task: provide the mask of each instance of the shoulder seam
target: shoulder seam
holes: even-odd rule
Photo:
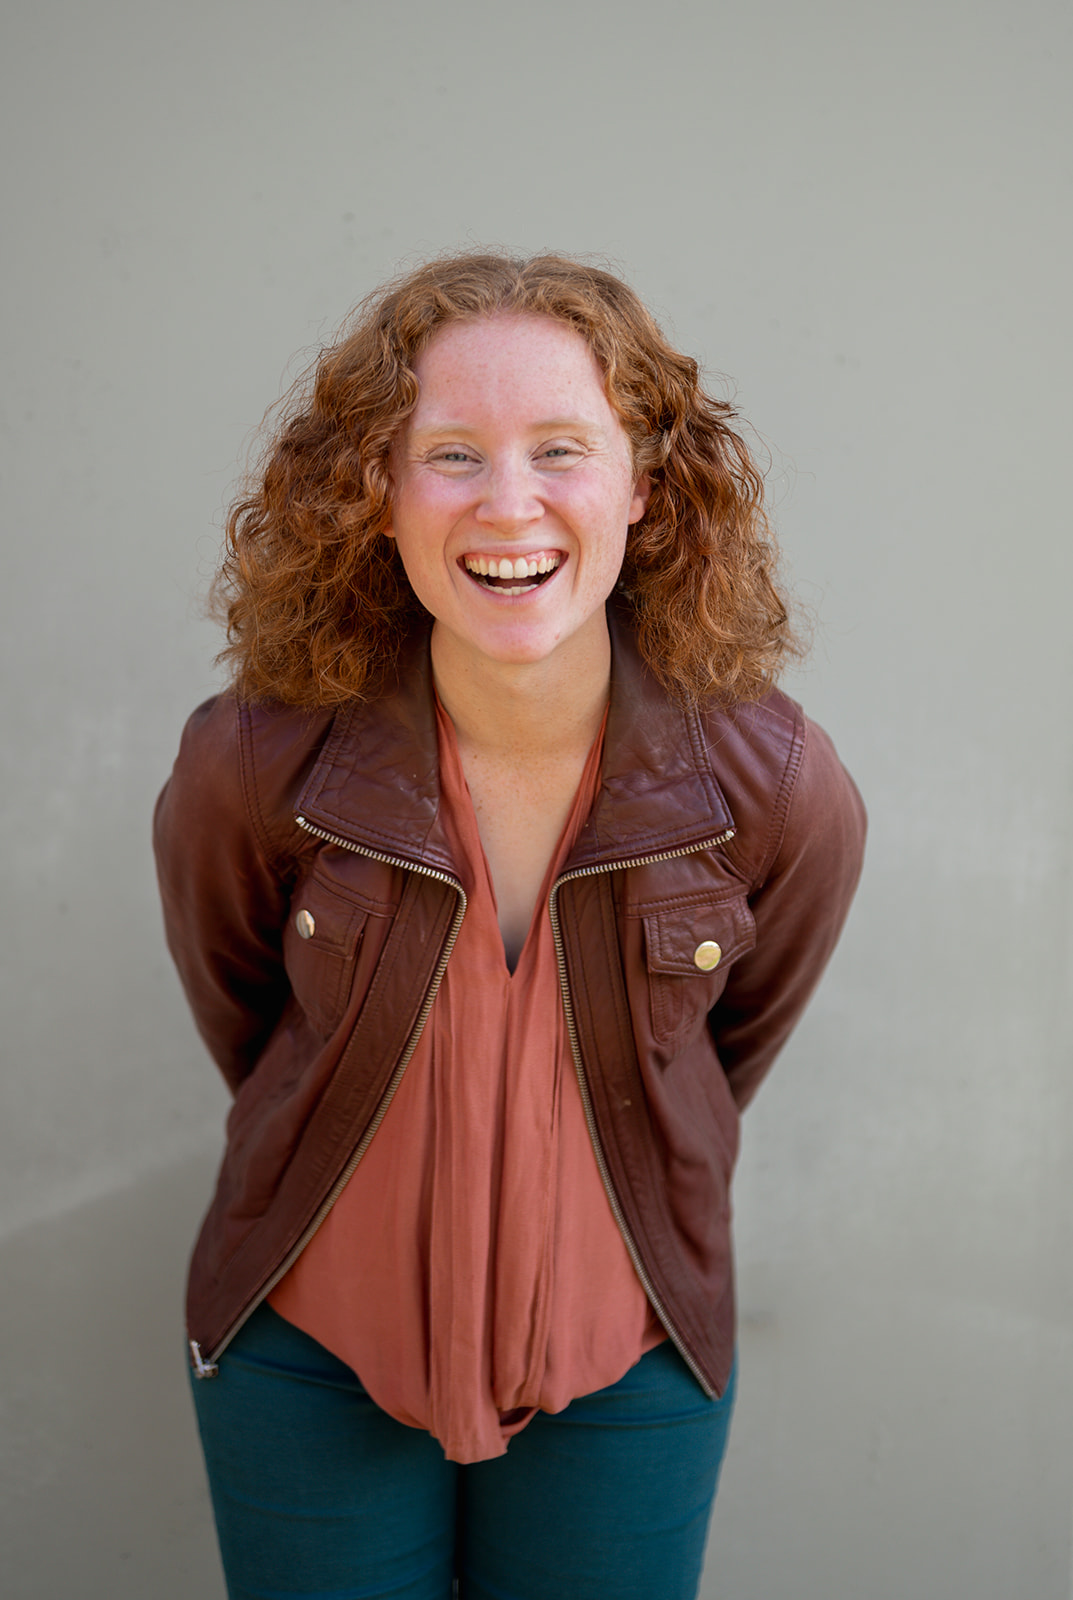
[[[238,738],[240,775],[244,801],[251,829],[263,856],[278,879],[284,876],[268,838],[258,796],[253,748],[253,731],[248,702],[236,700],[236,714]]]
[[[763,858],[754,887],[759,887],[766,879],[772,867],[785,836],[790,807],[803,762],[807,738],[807,719],[799,709],[793,720],[793,730],[790,750],[774,806],[769,831],[769,845]]]

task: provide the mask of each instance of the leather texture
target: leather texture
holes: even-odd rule
[[[866,820],[860,798],[824,733],[783,693],[728,709],[685,708],[670,699],[641,663],[627,625],[612,609],[612,686],[600,794],[554,892],[566,993],[597,1155],[648,1294],[706,1390],[721,1394],[731,1371],[735,1338],[729,1195],[740,1117],[802,1011],[837,941],[860,873]],[[426,637],[406,651],[398,682],[376,700],[316,714],[217,696],[188,721],[175,769],[157,804],[154,833],[167,939],[202,1038],[235,1095],[217,1188],[194,1252],[188,1288],[188,1335],[212,1361],[293,1257],[372,1131],[427,1005],[462,900],[439,819],[437,743]],[[697,966],[697,946],[714,941],[722,952],[712,971]]]

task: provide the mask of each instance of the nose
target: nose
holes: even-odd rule
[[[477,521],[484,526],[506,534],[514,534],[525,530],[542,517],[544,508],[535,488],[528,465],[524,462],[501,460],[496,462],[484,479],[483,492],[475,512]]]

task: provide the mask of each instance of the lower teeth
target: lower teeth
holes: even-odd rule
[[[538,586],[550,576],[550,573],[532,575],[520,580],[495,578],[485,575],[479,575],[479,581],[486,587],[508,593],[521,592]]]

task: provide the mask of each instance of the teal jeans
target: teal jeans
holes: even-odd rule
[[[349,1368],[266,1306],[260,1307],[221,1357],[218,1376],[192,1384],[230,1600],[449,1600],[453,1592],[466,1600],[694,1600],[699,1585],[706,1533],[733,1406],[734,1375],[722,1400],[708,1400],[669,1341],[652,1350],[616,1384],[576,1400],[558,1415],[540,1413],[510,1442],[506,1456],[466,1466],[447,1461],[432,1436],[397,1422],[375,1405]]]

